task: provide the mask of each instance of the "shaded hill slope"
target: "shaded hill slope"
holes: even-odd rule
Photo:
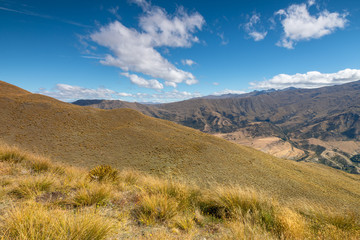
[[[360,178],[320,165],[309,163],[300,163],[276,158],[256,150],[228,142],[222,139],[171,122],[149,117],[130,109],[103,110],[64,103],[45,96],[20,91],[16,94],[10,94],[2,89],[9,84],[0,81],[0,132],[1,140],[8,144],[15,144],[29,151],[44,153],[50,156],[55,160],[69,164],[87,167],[92,167],[99,164],[109,164],[121,169],[128,168],[133,168],[150,173],[183,178],[205,184],[211,181],[222,183],[236,183],[242,186],[263,190],[287,199],[308,199],[319,202],[346,202],[353,204],[358,203]]]
[[[339,141],[339,147],[343,141],[352,141],[348,144],[354,145],[354,141],[359,143],[360,137],[360,81],[342,85],[312,89],[290,89],[278,91],[260,92],[254,92],[253,94],[235,95],[231,97],[212,99],[201,98],[166,104],[151,105],[152,112],[139,110],[148,115],[176,122],[209,133],[216,133],[220,136],[232,141],[252,146],[262,150],[271,149],[270,145],[263,147],[258,142],[265,138],[274,137],[278,139],[277,146],[285,146],[288,150],[283,149],[284,154],[278,156],[291,158],[297,160],[303,160],[319,162],[340,169],[354,173],[360,173],[360,165],[350,159],[360,153],[360,146],[347,152],[342,148],[329,148],[327,141]],[[320,145],[315,145],[310,142],[314,138],[325,142]],[[108,103],[107,109],[112,103],[103,100],[102,104]],[[101,104],[90,106],[102,108]]]

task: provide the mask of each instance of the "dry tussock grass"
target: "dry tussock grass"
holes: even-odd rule
[[[360,212],[336,210],[331,206],[316,205],[310,202],[279,202],[265,193],[237,186],[211,186],[205,190],[195,185],[180,181],[164,179],[148,175],[132,170],[119,171],[108,166],[106,172],[117,172],[116,179],[95,181],[89,179],[89,171],[82,169],[54,164],[46,158],[29,154],[18,149],[6,146],[0,146],[0,213],[0,239],[148,239],[197,239],[201,238],[220,239],[360,239]]]
[[[29,240],[48,239],[72,239],[76,240],[89,239],[99,240],[107,238],[113,228],[113,224],[106,219],[84,211],[81,211],[74,213],[70,211],[47,209],[45,207],[38,204],[32,203],[33,204],[17,206],[9,210],[5,216],[3,216],[3,235],[4,239],[25,239]]]

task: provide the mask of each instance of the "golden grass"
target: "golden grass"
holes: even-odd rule
[[[141,223],[147,225],[153,225],[157,223],[162,223],[170,220],[177,215],[177,211],[178,203],[172,198],[167,195],[161,194],[157,194],[155,195],[146,195],[142,196],[140,201],[136,204],[136,208],[134,209],[134,213],[137,220]]]
[[[83,187],[76,192],[71,201],[72,204],[77,207],[82,206],[93,206],[91,205],[101,206],[106,204],[111,196],[111,191],[109,187],[105,185],[94,184],[90,184],[85,187]]]
[[[97,240],[106,239],[113,228],[113,224],[108,221],[108,220],[90,213],[80,212],[73,213],[69,211],[47,209],[38,204],[30,204],[13,208],[5,215],[3,220],[4,222],[3,237],[6,239],[17,239],[21,240],[25,239],[29,240],[52,239],[72,239],[76,240],[91,239]]]
[[[118,171],[117,181],[92,181],[87,170],[56,164],[45,158],[30,154],[11,147],[0,147],[0,156],[12,156],[0,159],[0,166],[0,239],[146,239],[312,239],[360,239],[360,211],[337,209],[326,203],[320,205],[315,202],[291,201],[281,202],[267,193],[235,185],[224,186],[216,184],[205,189],[179,180],[168,180],[131,170]],[[34,171],[34,167],[44,163],[47,167],[40,171]],[[18,158],[14,156],[22,156],[20,161],[8,160]]]
[[[26,156],[23,151],[22,151],[15,147],[11,147],[6,145],[1,145],[0,148],[0,161],[5,162],[19,163],[23,161],[26,157]]]
[[[12,194],[19,198],[30,198],[34,197],[38,195],[42,192],[46,192],[50,191],[53,184],[54,184],[54,180],[50,178],[47,176],[31,176],[19,181],[18,185],[11,191],[11,195]]]

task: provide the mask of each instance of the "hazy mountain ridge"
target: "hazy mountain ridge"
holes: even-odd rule
[[[355,173],[360,173],[360,165],[356,162],[350,161],[350,158],[338,155],[334,159],[324,156],[318,151],[311,150],[314,146],[309,149],[307,139],[314,138],[324,141],[360,141],[360,81],[351,83],[315,89],[296,89],[292,88],[278,91],[267,91],[253,92],[253,94],[235,95],[231,97],[210,99],[200,98],[173,103],[138,106],[133,103],[120,105],[121,101],[104,101],[95,105],[90,103],[90,106],[106,109],[117,107],[128,107],[138,110],[147,115],[172,121],[209,133],[217,133],[226,138],[226,134],[240,131],[244,132],[246,136],[254,139],[259,138],[276,137],[290,143],[294,148],[301,149],[304,153],[302,157],[293,157],[297,159],[327,163],[329,161],[334,162],[331,166]],[[360,143],[359,148],[351,152],[346,153],[351,157],[360,153]],[[237,143],[237,139],[227,138]]]

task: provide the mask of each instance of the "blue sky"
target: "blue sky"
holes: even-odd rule
[[[49,1],[0,0],[0,79],[36,93],[41,93],[66,101],[95,98],[145,102],[169,102],[213,94],[238,93],[264,89],[293,87],[310,88],[339,84],[360,80],[360,2],[352,0],[314,0],[296,1],[282,0],[272,1],[264,0],[164,1],[127,0],[107,1],[92,0],[84,1],[56,0]]]

